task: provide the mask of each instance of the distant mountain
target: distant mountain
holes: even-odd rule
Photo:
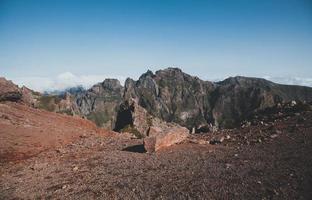
[[[46,91],[43,92],[43,95],[55,95],[62,96],[66,94],[64,93],[68,93],[72,95],[76,95],[76,94],[84,92],[86,90],[83,86],[79,85],[79,86],[67,88],[63,90]]]
[[[121,86],[118,80],[112,79],[108,79],[101,83],[97,84],[87,91],[77,94],[75,98],[75,102],[80,114],[94,121],[99,125],[107,128],[114,129],[118,119],[122,119],[130,122],[134,119],[127,119],[127,116],[117,116],[122,114],[122,112],[118,112],[121,108],[125,111],[128,105],[129,112],[134,112],[130,102],[135,102],[140,106],[147,110],[149,114],[168,122],[174,122],[186,127],[189,129],[204,130],[210,129],[212,126],[222,128],[232,128],[238,126],[246,117],[259,110],[274,106],[278,103],[287,102],[294,100],[299,101],[312,101],[312,88],[301,86],[294,86],[277,84],[267,80],[258,78],[239,77],[232,77],[219,82],[215,82],[204,81],[198,78],[187,74],[176,68],[168,68],[154,73],[150,71],[145,73],[136,81],[129,78],[125,81],[125,87]],[[123,112],[126,115],[130,115]]]

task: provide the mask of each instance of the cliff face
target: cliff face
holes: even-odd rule
[[[140,77],[138,81],[127,79],[125,83],[124,98],[126,100],[133,98],[152,115],[168,122],[175,122],[191,130],[194,128],[198,131],[206,131],[213,126],[223,128],[232,128],[238,126],[241,121],[256,111],[273,106],[278,103],[294,100],[305,101],[312,101],[312,88],[299,86],[292,86],[276,84],[265,79],[241,77],[232,77],[220,82],[214,83],[208,81],[204,81],[184,73],[180,69],[174,68],[168,68],[168,69],[157,71],[154,75],[150,70]]]
[[[233,128],[240,124],[241,121],[256,111],[271,107],[279,103],[288,102],[293,100],[298,101],[312,101],[312,88],[300,86],[280,85],[263,79],[242,77],[238,76],[239,77],[232,77],[220,82],[216,83],[216,87],[213,93],[214,98],[211,102],[212,110],[212,117],[214,120],[214,124],[220,127],[229,128]]]
[[[76,114],[83,116],[90,120],[95,122],[98,126],[103,127],[109,129],[114,129],[116,121],[117,114],[119,107],[123,100],[122,98],[123,92],[123,88],[120,83],[117,79],[105,79],[102,83],[98,83],[88,90],[81,93],[76,94],[74,98],[74,107],[77,108]]]
[[[174,68],[170,68],[158,71],[154,74],[149,71],[141,76],[137,82],[130,79],[126,80],[125,85],[124,99],[133,98],[137,100],[138,104],[147,110],[152,115],[168,122],[175,122],[190,129],[193,127],[203,125],[212,120],[211,116],[209,114],[211,110],[210,102],[212,93],[215,87],[213,83],[203,81],[196,77],[191,76],[182,72],[180,69]]]
[[[140,120],[143,116],[142,108],[150,116],[169,122],[174,122],[191,130],[200,132],[210,130],[214,127],[223,128],[232,128],[237,126],[246,118],[256,111],[271,107],[279,103],[286,102],[294,100],[299,101],[312,101],[312,88],[300,86],[293,86],[276,84],[265,79],[242,77],[232,77],[216,83],[201,80],[197,77],[189,75],[176,68],[170,68],[158,71],[154,74],[150,70],[145,73],[136,81],[129,78],[125,81],[125,85],[123,88],[118,81],[113,79],[108,79],[101,83],[95,85],[87,91],[77,94],[74,101],[78,110],[78,114],[87,118],[95,122],[99,126],[111,129],[120,130],[130,125],[133,126],[133,121],[140,128]],[[129,102],[136,102],[136,110],[132,108]],[[146,121],[142,119],[145,129]]]

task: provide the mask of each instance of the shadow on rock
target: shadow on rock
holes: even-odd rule
[[[125,151],[137,153],[146,153],[146,151],[143,144],[138,144],[140,145],[135,145],[124,148],[122,151]]]

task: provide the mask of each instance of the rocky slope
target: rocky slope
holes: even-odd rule
[[[191,134],[191,139],[153,153],[143,153],[142,140],[130,138],[128,134],[97,134],[93,131],[100,130],[86,120],[76,120],[72,117],[30,108],[13,103],[7,104],[0,103],[0,136],[0,152],[22,152],[25,156],[9,155],[0,165],[0,199],[178,199],[307,199],[311,199],[312,171],[312,114],[311,109],[286,104],[257,115],[258,120],[252,120],[250,125],[239,128],[227,130],[221,130],[208,134]],[[304,104],[307,108],[312,105]]]

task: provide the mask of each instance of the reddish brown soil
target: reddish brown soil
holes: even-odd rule
[[[0,162],[18,160],[30,157],[39,153],[44,150],[58,147],[73,141],[80,137],[92,134],[100,133],[101,130],[96,128],[96,126],[90,121],[59,114],[49,112],[37,109],[34,109],[18,103],[9,102],[5,104],[0,103]]]
[[[0,170],[0,199],[148,199],[312,199],[312,112],[304,112],[282,118],[272,122],[268,122],[239,129],[221,131],[213,134],[193,135],[189,141],[163,149],[155,153],[142,153],[142,140],[132,139],[127,135],[109,134],[97,134],[94,126],[86,121],[26,108],[15,104],[10,105],[10,112],[6,109],[5,105],[0,105],[0,112],[9,116],[10,121],[1,117],[1,150],[13,149],[17,152],[38,152],[36,156],[21,160],[2,163]],[[199,145],[193,141],[210,140],[217,136],[230,136],[220,144],[215,145],[207,144]],[[30,131],[24,131],[23,125],[33,125],[32,130],[45,128],[42,132]],[[38,143],[47,149],[38,151],[33,145]],[[51,132],[60,136],[51,136]]]

